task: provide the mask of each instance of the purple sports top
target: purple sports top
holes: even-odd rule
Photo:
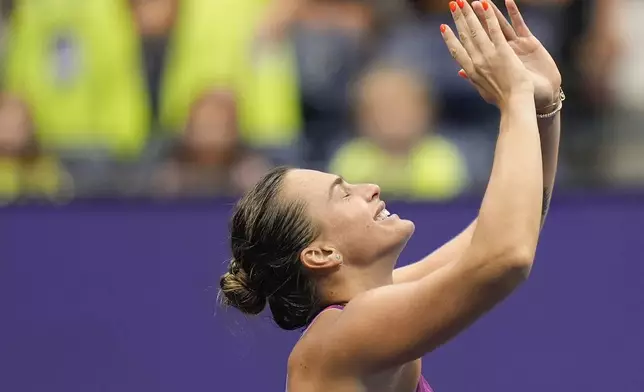
[[[422,374],[421,373],[420,377],[416,392],[433,392],[433,390],[425,378],[424,378]],[[320,313],[329,309],[337,309],[341,310],[345,307],[342,305],[331,305],[322,310]],[[303,332],[306,333],[306,330]]]

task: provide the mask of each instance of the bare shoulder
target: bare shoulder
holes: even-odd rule
[[[332,331],[336,322],[341,316],[342,310],[338,309],[328,309],[321,313],[304,333],[293,349],[288,359],[288,370],[289,380],[295,381],[299,379],[308,379],[313,378],[327,371],[323,366],[327,361],[324,360],[329,354],[326,349],[331,346],[330,341],[333,335]]]

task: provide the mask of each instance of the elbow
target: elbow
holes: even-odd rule
[[[502,264],[507,275],[513,280],[525,281],[529,277],[535,258],[535,248],[526,246],[515,246],[505,251],[502,259]]]
[[[514,286],[523,282],[529,277],[535,257],[535,249],[527,246],[515,246],[513,245],[484,252],[479,259],[481,270],[485,271],[486,280],[504,285],[508,284]]]

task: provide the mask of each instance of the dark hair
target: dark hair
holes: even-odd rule
[[[238,202],[231,220],[231,243],[232,257],[228,271],[219,279],[223,303],[237,308],[247,314],[259,314],[268,302],[273,318],[279,327],[289,330],[305,327],[317,310],[318,305],[313,281],[308,277],[305,269],[300,260],[300,252],[317,237],[318,232],[306,213],[306,206],[302,201],[288,200],[281,195],[284,179],[290,169],[286,167],[278,167],[267,174]]]

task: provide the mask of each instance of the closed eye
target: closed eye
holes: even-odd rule
[[[341,191],[342,200],[347,200],[352,196],[348,188],[346,181],[341,177],[337,176],[331,185],[329,189],[328,200],[332,200],[334,198],[333,194],[338,194],[333,191],[337,188]]]
[[[349,199],[351,196],[350,188],[346,182],[344,180],[343,182],[340,186],[341,192],[342,190],[343,199]]]

